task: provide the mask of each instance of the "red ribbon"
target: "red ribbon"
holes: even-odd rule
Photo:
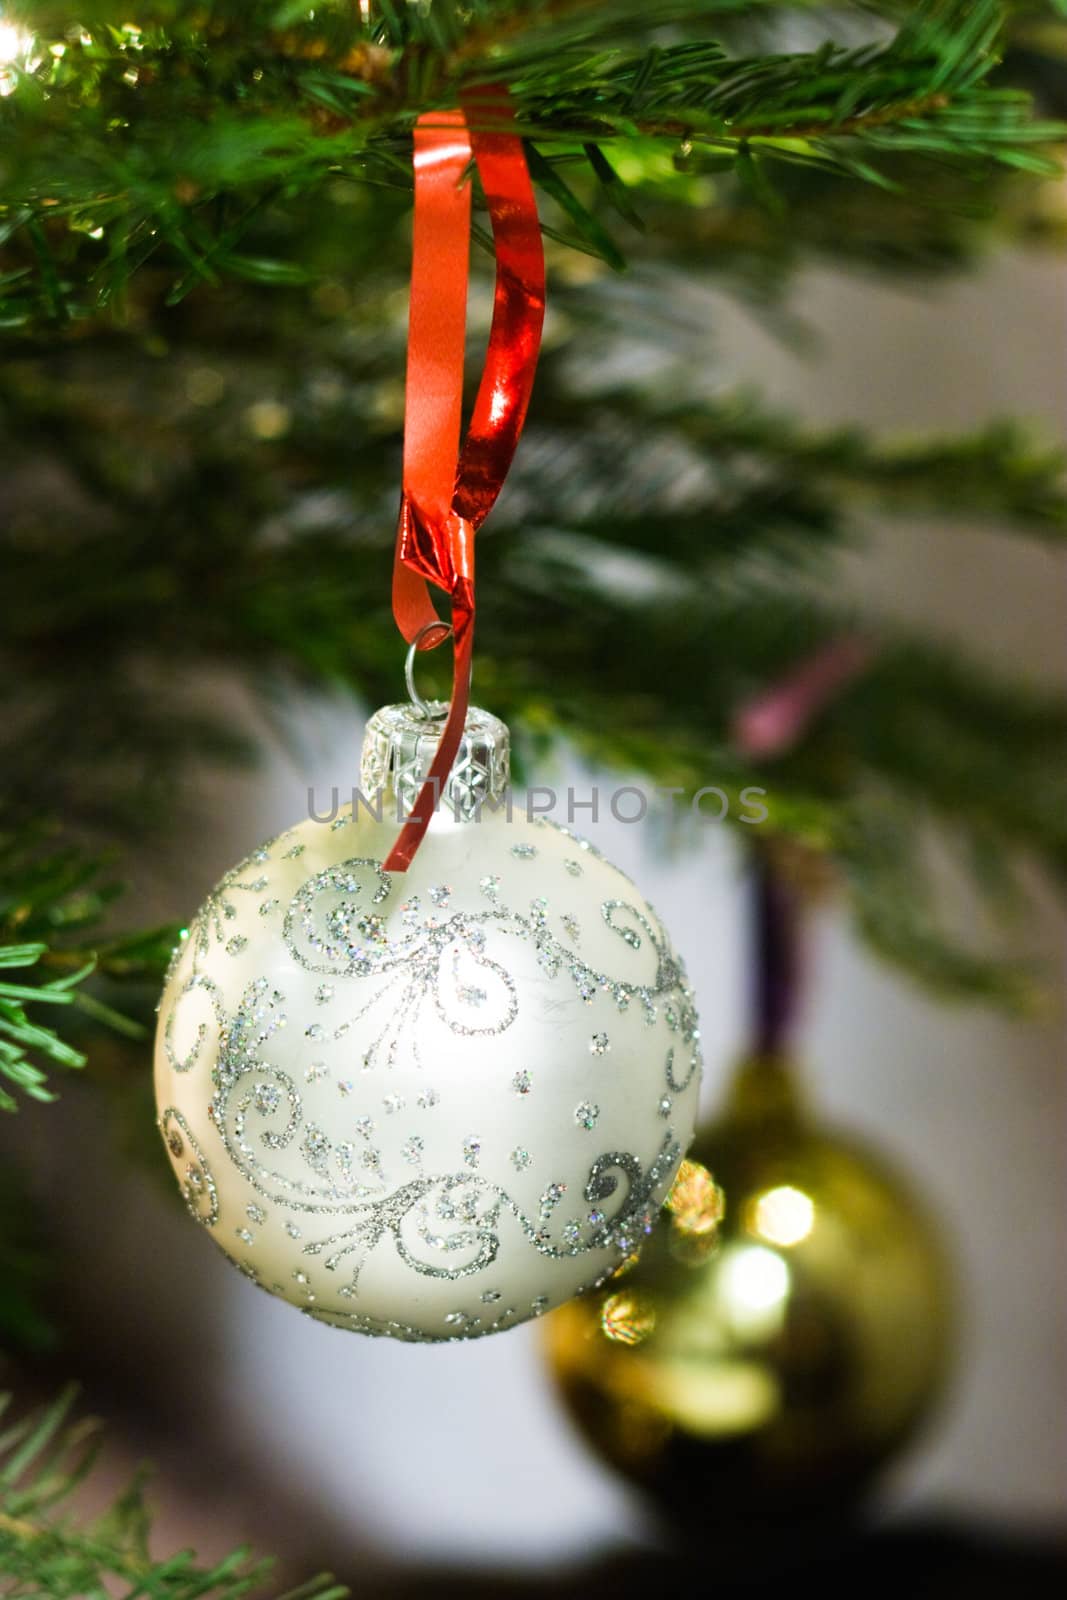
[[[475,607],[474,535],[495,502],[511,462],[528,408],[543,323],[545,284],[543,251],[534,195],[506,87],[484,87],[464,95],[462,110],[427,113],[419,118],[414,133],[415,206],[407,368],[402,500],[394,561],[393,608],[397,625],[408,642],[423,650],[442,644],[450,626],[438,616],[428,586],[432,582],[450,597],[454,662],[451,703],[438,746],[417,800],[385,862],[386,870],[405,871],[429,824],[462,739],[468,705]],[[462,453],[460,441],[471,200],[467,173],[473,153],[488,206],[496,253],[495,302],[485,366]],[[478,131],[479,121],[497,131]]]

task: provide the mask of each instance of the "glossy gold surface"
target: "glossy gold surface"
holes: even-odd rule
[[[586,1438],[608,1463],[650,1491],[666,1511],[697,1526],[705,1519],[759,1521],[837,1514],[856,1502],[874,1474],[899,1450],[928,1411],[942,1384],[950,1343],[950,1296],[946,1263],[929,1222],[902,1181],[882,1159],[852,1139],[822,1129],[798,1100],[792,1071],[784,1062],[761,1058],[740,1068],[724,1115],[699,1137],[674,1186],[659,1226],[636,1264],[628,1263],[604,1289],[553,1312],[544,1325],[550,1362],[569,1410]]]

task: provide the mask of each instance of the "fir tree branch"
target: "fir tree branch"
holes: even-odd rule
[[[173,927],[99,939],[91,946],[79,937],[101,920],[118,886],[99,882],[100,863],[71,850],[41,850],[42,830],[32,825],[0,832],[0,1111],[16,1111],[15,1090],[36,1101],[52,1101],[56,1096],[48,1081],[48,1068],[79,1069],[85,1065],[86,1055],[30,1015],[28,1008],[66,1006],[131,1037],[143,1037],[143,1028],[82,987],[91,974],[117,979],[159,978],[176,938]]]
[[[758,178],[754,156],[817,167],[883,186],[894,181],[890,163],[904,154],[929,164],[951,161],[974,180],[1003,166],[1042,174],[1057,170],[1046,148],[1063,134],[1059,124],[1035,120],[1027,96],[989,83],[1005,8],[1000,0],[929,0],[908,12],[893,39],[877,45],[736,58],[715,41],[653,42],[641,53],[615,44],[620,24],[636,15],[626,7],[575,7],[581,26],[574,43],[558,36],[553,5],[391,7],[377,30],[365,30],[354,12],[323,12],[278,34],[255,6],[238,3],[190,13],[163,5],[135,29],[103,6],[93,32],[52,42],[46,30],[10,68],[12,91],[0,105],[7,159],[0,200],[9,220],[5,252],[8,326],[32,313],[56,321],[81,318],[109,303],[149,259],[162,255],[177,272],[174,294],[230,276],[283,285],[302,282],[308,271],[298,259],[255,255],[243,242],[261,212],[282,210],[337,176],[394,189],[410,185],[408,138],[417,112],[453,103],[465,84],[503,77],[512,85],[521,127],[541,150],[540,182],[559,196],[559,162],[584,164],[584,187],[617,200],[622,190],[604,145],[684,141],[697,172],[708,159]],[[611,259],[589,204],[568,186],[584,245]],[[668,7],[670,17],[704,25],[724,7]]]
[[[0,975],[0,1078],[32,1099],[46,1101],[54,1099],[54,1094],[47,1086],[46,1072],[32,1059],[31,1052],[54,1066],[77,1068],[84,1066],[85,1056],[64,1043],[52,1029],[32,1021],[25,1010],[25,1002],[49,1005],[70,1004],[73,999],[72,983],[85,977],[90,969],[83,967],[68,978],[34,986],[11,982]],[[0,946],[0,969],[26,971],[34,967],[47,948],[39,944],[22,944],[17,946]],[[17,1110],[17,1100],[0,1085],[0,1111]]]
[[[566,349],[546,355],[539,377],[538,410],[480,554],[479,682],[531,751],[566,731],[595,760],[666,783],[766,786],[779,833],[823,854],[852,883],[851,801],[871,791],[897,794],[964,840],[989,841],[1004,857],[1027,852],[1060,876],[1067,858],[1063,705],[987,679],[976,663],[830,603],[836,552],[856,539],[854,512],[873,501],[903,515],[918,506],[967,525],[976,517],[1044,539],[1061,538],[1065,509],[1060,453],[1002,424],[958,439],[882,442],[854,428],[815,434],[743,393],[693,403],[670,381],[647,388],[574,388]],[[44,730],[22,722],[6,757],[13,787],[32,797],[46,762],[62,804],[76,817],[121,815],[144,827],[143,789],[131,780],[146,741],[150,781],[173,803],[188,754],[173,734],[192,673],[221,660],[262,686],[281,671],[353,686],[371,703],[395,699],[397,654],[386,601],[393,493],[399,466],[399,412],[386,402],[401,357],[400,332],[383,329],[373,297],[361,302],[350,354],[337,347],[331,321],[309,322],[300,305],[276,312],[268,362],[261,299],[227,305],[227,344],[179,345],[169,363],[144,364],[137,335],[118,333],[10,370],[0,417],[12,454],[53,453],[84,482],[69,586],[55,587],[53,545],[32,539],[9,550],[8,662],[15,675],[52,662]],[[740,761],[730,746],[730,712],[838,632],[861,628],[883,645],[876,663],[788,759],[762,767]],[[895,958],[1005,1004],[1016,991],[973,952],[957,967],[922,941],[894,941]],[[634,340],[630,319],[593,318],[603,293],[562,302],[609,373],[614,339]],[[269,394],[286,399],[284,433],[264,445],[243,420]],[[619,561],[641,564],[641,606],[608,578]],[[97,694],[72,717],[71,691],[84,677],[89,647]],[[195,396],[205,368],[223,399],[205,409]],[[869,905],[890,879],[872,868],[864,923],[877,932]],[[649,647],[638,654],[617,647],[638,626]],[[553,482],[554,525],[545,528],[545,476]],[[552,628],[531,634],[531,613],[552,615]],[[331,401],[316,395],[323,371],[333,375]],[[168,664],[182,658],[181,703]],[[40,516],[29,499],[19,516],[31,528]],[[94,618],[108,617],[106,649]]]
[[[130,1586],[124,1592],[133,1600],[236,1600],[262,1590],[272,1563],[252,1560],[242,1547],[211,1567],[201,1566],[190,1551],[154,1561],[147,1550],[152,1525],[141,1474],[102,1514],[78,1524],[68,1516],[67,1504],[78,1485],[90,1475],[102,1441],[97,1424],[69,1422],[75,1392],[70,1388],[47,1409],[12,1426],[0,1440],[0,1582],[4,1596],[54,1600],[105,1600],[117,1581]],[[350,1591],[323,1575],[282,1596],[278,1600],[344,1600]],[[10,1398],[0,1396],[0,1413]]]
[[[54,272],[49,285],[26,233],[27,206],[13,210],[7,307],[13,323],[53,307],[56,285],[73,312],[67,331],[28,335],[0,382],[0,429],[19,468],[5,566],[2,671],[17,690],[0,727],[6,776],[21,817],[36,810],[44,770],[59,810],[106,835],[170,816],[189,760],[247,757],[251,743],[190,691],[191,675],[224,662],[266,693],[285,674],[352,686],[372,702],[396,697],[396,646],[387,614],[387,572],[399,454],[401,330],[388,294],[407,272],[408,126],[468,26],[509,18],[509,38],[479,64],[476,50],[455,73],[510,75],[529,117],[548,116],[538,150],[583,244],[606,254],[600,210],[642,198],[643,251],[675,263],[672,276],[554,292],[557,326],[581,328],[581,344],[545,354],[525,445],[479,555],[483,591],[478,680],[534,748],[579,727],[590,757],[670,782],[767,785],[781,834],[825,854],[849,883],[870,846],[848,823],[858,796],[885,791],[950,827],[976,851],[1030,852],[1055,875],[1064,873],[1063,792],[1052,771],[1064,738],[1062,706],[984,678],[974,664],[830,602],[835,559],[872,501],[900,515],[921,508],[1046,540],[1062,539],[1065,511],[1060,455],[1002,424],[961,439],[880,442],[850,428],[816,435],[743,395],[681,400],[669,371],[641,388],[619,388],[619,351],[675,338],[691,361],[694,332],[674,298],[688,263],[770,298],[803,243],[889,264],[963,261],[973,245],[1004,237],[1013,214],[1003,184],[986,231],[958,208],[983,166],[929,160],[932,123],[972,150],[967,95],[980,96],[982,139],[1010,135],[1022,103],[985,79],[994,58],[989,7],[879,8],[902,22],[893,39],[864,51],[734,56],[693,33],[724,7],[687,7],[690,23],[650,42],[635,9],[609,49],[589,45],[619,8],[575,7],[581,50],[536,30],[537,7],[402,8],[396,37],[360,32],[353,9],[319,16],[280,47],[247,4],[213,6],[211,40],[179,5],[148,12],[141,35],[96,33],[47,103],[7,96],[12,146],[53,179],[58,136],[76,125],[86,142],[60,164],[70,189],[42,222]],[[766,769],[740,760],[730,741],[730,712],[840,630],[860,626],[882,643],[875,667],[812,730],[802,749]],[[863,152],[884,154],[897,192],[852,183],[839,163],[858,148],[848,119],[906,105],[917,90],[952,103],[863,134]],[[329,79],[346,41],[375,46],[339,134],[306,113],[309,100],[343,92]],[[740,141],[734,122],[714,173],[714,136],[746,108],[772,126],[844,127],[833,163],[820,165],[819,139]],[[670,104],[696,129],[691,172],[629,129]],[[990,967],[954,965],[917,937],[914,956],[970,990],[1004,998]],[[864,916],[882,947],[907,964],[907,939],[889,939],[869,909],[892,881],[871,856]],[[93,946],[69,929],[33,972],[47,982]],[[612,571],[640,572],[643,652],[619,651],[638,616]],[[772,147],[784,196],[783,219],[762,207],[763,156]],[[117,974],[153,971],[159,954],[101,950]],[[387,67],[411,45],[412,76],[398,106]],[[127,328],[85,320],[119,293]],[[592,104],[612,138],[578,143]],[[183,297],[190,284],[241,276],[245,285]],[[920,179],[941,203],[925,212],[913,196]],[[610,379],[599,391],[586,368],[602,358]],[[44,132],[43,160],[19,142]],[[297,268],[315,288],[285,292]],[[553,618],[535,637],[531,609]]]
[[[838,859],[861,938],[878,957],[897,969],[921,975],[922,985],[943,999],[977,1000],[1017,1016],[1034,1018],[1048,1012],[1048,995],[1035,966],[1011,957],[996,959],[977,949],[967,933],[947,928],[937,913],[921,863],[924,829],[914,809],[886,790],[873,789],[851,813],[849,825],[841,834]]]

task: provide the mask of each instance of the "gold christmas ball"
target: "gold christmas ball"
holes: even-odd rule
[[[859,1142],[820,1128],[801,1105],[789,1065],[762,1057],[742,1066],[723,1116],[698,1138],[670,1193],[659,1228],[608,1285],[554,1312],[544,1325],[550,1363],[569,1412],[586,1438],[607,1462],[651,1494],[665,1514],[696,1532],[715,1523],[807,1522],[848,1512],[876,1474],[902,1447],[932,1407],[947,1369],[952,1298],[945,1260],[929,1222],[901,1178]]]

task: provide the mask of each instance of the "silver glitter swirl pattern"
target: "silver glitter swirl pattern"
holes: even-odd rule
[[[205,1227],[213,1227],[218,1222],[220,1211],[217,1187],[202,1151],[183,1114],[175,1108],[169,1106],[161,1113],[158,1124],[165,1143],[178,1171],[182,1197],[191,1216]],[[193,1158],[190,1162],[186,1158],[190,1151]]]
[[[203,1020],[198,1024],[195,1041],[183,1057],[179,1057],[174,1046],[174,1027],[182,1002],[193,993],[201,993],[208,997],[219,1038],[225,1026],[225,1014],[222,994],[217,985],[205,975],[193,974],[179,991],[166,1020],[164,1030],[164,1045],[168,1060],[175,1072],[184,1073],[192,1070],[200,1059],[203,1048],[208,1038],[208,1026]]]

